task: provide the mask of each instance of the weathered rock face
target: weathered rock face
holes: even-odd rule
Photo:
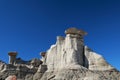
[[[91,50],[86,46],[84,46],[83,37],[83,35],[86,33],[80,30],[75,29],[77,28],[71,28],[66,31],[66,33],[67,33],[65,38],[63,37],[57,37],[57,41],[55,45],[51,46],[51,48],[47,51],[46,56],[46,64],[48,68],[47,72],[48,71],[57,71],[61,69],[78,69],[82,68],[79,66],[82,66],[91,70],[106,70],[113,69],[113,67],[107,63],[103,57],[101,55],[97,54]],[[73,29],[73,33],[72,31]],[[80,33],[81,32],[83,33]]]
[[[10,64],[7,64],[1,61],[0,62],[0,77],[3,80],[6,78],[6,80],[12,75],[16,75],[17,79],[18,80],[120,80],[120,72],[118,71],[108,63],[105,60],[102,56],[96,53],[92,50],[86,46],[85,47],[83,38],[85,34],[86,36],[86,32],[79,30],[75,28],[70,28],[65,31],[66,35],[66,37],[63,37],[59,36],[58,35],[56,44],[52,45],[48,51],[46,52],[41,52],[41,56],[42,56],[41,60],[37,59],[33,59],[29,61],[23,61],[23,60],[19,58],[15,59],[16,56],[15,55],[13,59],[13,54],[10,58]]]
[[[85,50],[85,55],[86,61],[85,59],[85,64],[88,65],[88,69],[91,70],[98,70],[102,71],[107,70],[111,70],[115,68],[113,67],[105,61],[105,59],[100,55],[96,53],[86,46],[85,45],[84,52]]]
[[[44,57],[43,61],[47,68],[46,72],[44,73],[43,74],[39,80],[73,80],[120,80],[120,74],[116,69],[106,62],[104,58],[100,55],[96,53],[86,46],[85,47],[83,37],[86,33],[86,32],[79,30],[75,28],[71,28],[65,31],[66,35],[66,37],[65,38],[60,36],[57,37],[57,41],[55,45],[52,45],[48,51],[47,51],[45,56]],[[38,73],[35,75],[39,75],[39,73]]]
[[[2,61],[0,61],[0,71],[4,70],[6,63]]]
[[[35,58],[29,61],[24,61],[21,59],[17,60],[19,59],[16,59],[17,63],[16,61],[15,64],[10,64],[12,63],[8,64],[7,64],[1,61],[0,64],[0,80],[6,80],[4,79],[9,80],[13,80],[12,77],[13,75],[16,76],[17,80],[30,80],[34,77],[33,76],[37,71],[41,61],[38,59]],[[15,78],[13,79],[15,80]]]
[[[67,69],[55,72],[45,72],[41,79],[36,79],[39,80],[120,80],[120,73],[118,71],[114,70],[103,71],[99,71],[93,70],[93,71],[83,68],[79,69]]]
[[[79,30],[72,28],[69,30],[66,31],[67,34],[65,38],[59,36],[57,37],[57,41],[55,45],[51,46],[51,47],[46,54],[47,58],[46,56],[46,65],[48,66],[48,70],[46,71],[57,71],[64,68],[64,69],[67,68],[73,68],[77,69],[80,68],[80,65],[83,66],[83,54],[84,48],[83,37],[82,39],[83,35],[83,34],[72,32],[72,31],[71,29],[75,29],[73,31],[74,31],[78,31],[79,33]]]

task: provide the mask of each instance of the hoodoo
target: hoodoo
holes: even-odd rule
[[[16,61],[17,52],[10,52],[8,53],[9,57],[9,64],[14,64],[15,59]]]
[[[117,70],[112,66],[99,54],[95,52],[84,44],[84,37],[87,33],[84,31],[73,27],[66,30],[65,31],[66,36],[65,37],[59,36],[57,36],[57,40],[55,44],[51,46],[49,50],[40,53],[41,59],[34,58],[34,59],[27,61],[25,61],[20,58],[16,58],[17,54],[17,52],[10,52],[8,53],[9,57],[9,64],[3,63],[5,62],[0,61],[0,80],[7,80],[13,76],[14,75],[16,80],[120,80],[120,72]]]

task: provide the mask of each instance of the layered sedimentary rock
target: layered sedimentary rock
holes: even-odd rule
[[[9,54],[10,58],[9,62],[11,63],[9,64],[7,64],[1,61],[0,62],[0,77],[4,80],[6,77],[6,80],[13,75],[15,75],[17,79],[18,80],[120,80],[120,72],[113,67],[99,54],[94,51],[88,47],[84,45],[84,41],[83,37],[87,34],[85,31],[74,28],[70,28],[65,31],[66,36],[65,37],[59,36],[58,35],[57,40],[55,44],[50,47],[46,52],[42,52],[39,54],[43,57],[39,60],[40,59],[33,59],[29,61],[25,61],[20,58],[16,58],[16,55],[14,52],[15,55],[10,55],[14,53],[10,53]]]

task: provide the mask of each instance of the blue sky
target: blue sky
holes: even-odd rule
[[[120,7],[119,3],[120,4],[119,0],[118,1],[104,0],[0,0],[0,60],[2,60],[6,62],[8,62],[8,52],[11,51],[16,51],[19,53],[18,57],[20,57],[26,60],[29,60],[33,58],[40,58],[39,54],[41,51],[45,51],[49,49],[50,45],[54,44],[56,41],[56,36],[60,35],[65,37],[64,30],[70,27],[74,27],[85,30],[88,34],[85,38],[85,45],[87,45],[95,51],[100,54],[103,55],[106,60],[115,67],[120,70],[120,62],[119,64],[120,58]]]

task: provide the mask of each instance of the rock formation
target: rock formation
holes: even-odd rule
[[[0,76],[1,80],[4,80],[6,77],[6,80],[8,80],[9,76],[14,75],[16,76],[17,80],[120,80],[120,72],[117,70],[112,66],[100,55],[96,53],[88,47],[84,45],[84,41],[83,37],[87,34],[85,31],[76,29],[77,28],[70,28],[65,31],[66,37],[58,36],[57,39],[56,44],[52,45],[49,50],[45,51],[47,52],[42,52],[39,54],[43,57],[39,60],[40,59],[33,59],[29,61],[25,61],[20,58],[16,58],[17,54],[18,53],[12,52],[9,53],[10,58],[9,60],[9,64],[3,63],[5,62],[0,61]]]
[[[10,52],[8,53],[9,57],[9,64],[14,64],[16,59],[17,53],[18,52]]]
[[[25,61],[20,58],[16,58],[17,55],[15,55],[19,53],[14,52],[10,52],[8,53],[9,57],[9,64],[7,64],[4,62],[0,61],[0,80],[12,80],[10,79],[15,80],[15,76],[16,76],[17,80],[27,80],[32,77],[33,77],[33,76],[37,71],[39,67],[40,64],[42,64],[42,61],[39,59],[35,58],[29,61]],[[13,77],[14,79],[12,79],[12,75]]]

